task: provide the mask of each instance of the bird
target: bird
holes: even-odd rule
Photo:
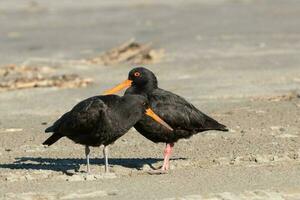
[[[106,91],[105,94],[111,94],[116,93],[121,90],[127,88],[125,92],[125,96],[135,94],[141,95],[147,97],[150,105],[154,112],[158,114],[161,118],[173,128],[173,130],[167,129],[158,124],[156,124],[144,117],[135,124],[134,127],[138,132],[148,139],[155,143],[165,143],[166,145],[164,151],[164,159],[162,167],[160,169],[154,170],[154,173],[167,173],[170,166],[170,159],[174,145],[179,139],[188,138],[198,133],[211,130],[224,131],[224,132],[229,131],[227,127],[202,112],[182,97],[169,91],[159,88],[157,79],[154,73],[145,67],[136,67],[131,70],[128,75],[128,79],[115,87]]]
[[[149,102],[144,96],[138,95],[127,95],[121,97],[117,95],[101,95],[88,98],[78,103],[68,112],[64,114],[49,127],[44,131],[47,133],[51,132],[53,133],[48,139],[43,142],[43,145],[51,145],[58,141],[61,137],[66,137],[77,143],[85,146],[85,152],[87,163],[87,173],[90,173],[89,160],[90,146],[96,147],[104,145],[103,152],[105,164],[105,172],[109,172],[108,161],[108,145],[111,144],[126,133],[131,127],[143,117],[149,116],[157,122],[172,130],[172,128],[167,124],[149,108]]]

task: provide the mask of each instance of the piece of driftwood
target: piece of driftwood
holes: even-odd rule
[[[82,78],[78,75],[74,74],[50,75],[54,70],[48,67],[36,67],[26,66],[8,65],[0,68],[0,91],[16,90],[21,89],[40,87],[48,87],[71,88],[84,87],[93,81],[88,78]]]
[[[117,47],[105,52],[99,56],[90,59],[86,59],[85,62],[92,64],[114,65],[116,64],[123,63],[127,62],[131,64],[146,64],[155,63],[160,61],[164,55],[164,51],[163,49],[159,49],[155,50],[151,48],[151,43],[143,44],[136,42],[133,38]]]

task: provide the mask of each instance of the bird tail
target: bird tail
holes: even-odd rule
[[[215,120],[209,117],[208,116],[205,122],[205,127],[207,127],[209,131],[210,130],[215,130],[222,131],[226,132],[229,131],[227,127],[225,125],[221,124]]]
[[[54,134],[50,136],[47,140],[43,142],[43,145],[48,145],[49,146],[53,144],[58,141],[61,137],[64,137],[56,133],[54,133]]]
[[[227,132],[230,130],[224,125],[219,123],[219,125],[215,130]]]
[[[53,125],[45,129],[45,133],[52,132],[54,132],[54,126]]]

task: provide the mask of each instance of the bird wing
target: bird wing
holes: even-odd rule
[[[50,127],[45,131],[58,132],[66,136],[73,134],[84,134],[85,132],[90,133],[97,128],[99,128],[100,122],[105,124],[105,120],[109,120],[105,117],[108,107],[100,96],[95,96],[97,97],[92,97],[80,102],[72,108],[72,110],[66,113],[54,123],[52,127]]]
[[[197,131],[212,130],[212,129],[216,130],[220,130],[226,128],[224,125],[220,124],[215,120],[198,110],[198,109],[181,97],[168,91],[160,89],[156,89],[152,94],[148,96],[151,103],[151,107],[152,107],[155,113],[156,113],[164,120],[175,129],[180,130]]]

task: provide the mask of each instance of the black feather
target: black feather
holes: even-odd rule
[[[148,139],[154,142],[158,142],[173,143],[182,138],[188,138],[197,133],[210,130],[228,131],[225,125],[221,124],[214,119],[203,113],[183,98],[171,92],[158,88],[157,80],[152,71],[141,67],[133,69],[129,73],[129,77],[133,82],[131,87],[126,90],[125,95],[132,94],[138,94],[146,96],[149,100],[150,106],[156,114],[157,114],[175,130],[172,132],[159,124],[155,123],[152,119],[146,116],[141,119],[135,126],[136,130]],[[141,74],[138,78],[134,76],[135,72],[139,72]]]
[[[61,137],[64,137],[62,135],[55,133],[54,134],[50,136],[47,140],[43,142],[43,145],[48,145],[49,146],[53,144],[58,141]]]
[[[45,132],[54,132],[54,134],[47,139],[43,144],[50,145],[54,143],[64,135],[76,143],[91,146],[109,145],[123,135],[144,115],[146,107],[144,106],[147,101],[145,97],[138,95],[131,95],[123,97],[120,97],[116,95],[107,95],[105,96],[97,96],[89,98],[80,102],[72,108],[73,109],[63,115],[51,126],[46,129]]]
[[[54,132],[54,126],[51,126],[45,129],[45,133]]]

